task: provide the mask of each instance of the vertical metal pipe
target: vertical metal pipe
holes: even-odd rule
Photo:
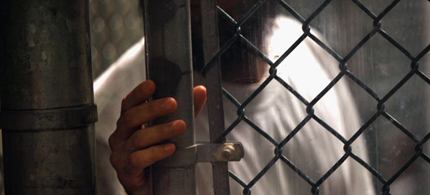
[[[72,1],[56,0],[9,0],[2,3],[2,36],[1,83],[2,87],[0,126],[3,130],[4,167],[5,173],[5,193],[10,195],[41,194],[95,194],[94,133],[93,123],[97,120],[96,108],[93,102],[92,75],[91,68],[88,5],[88,0],[76,0]]]
[[[221,68],[219,59],[217,60],[205,74],[208,90],[208,97],[207,101],[210,133],[210,139],[211,143],[216,142],[219,137],[223,132],[225,127],[224,124],[224,117],[223,106],[222,89]],[[218,17],[216,5],[216,0],[202,0],[201,3],[203,44],[205,64],[209,62],[219,49],[218,21]],[[212,163],[214,195],[230,195],[228,167],[228,162],[214,162]],[[225,139],[220,141],[225,142]]]
[[[194,114],[192,84],[193,86],[192,69],[191,46],[190,17],[190,8],[189,0],[162,0],[158,1],[146,0],[144,4],[144,8],[147,60],[148,78],[153,80],[157,87],[154,97],[155,99],[165,97],[174,97],[178,103],[178,107],[176,112],[160,119],[153,123],[158,124],[163,123],[177,119],[181,119],[185,121],[187,125],[185,133],[178,137],[168,141],[176,145],[177,149],[176,153],[171,157],[156,164],[152,167],[153,173],[152,177],[153,181],[153,195],[171,195],[175,194],[182,195],[186,194],[191,195],[196,194],[195,177],[196,151],[194,133]]]

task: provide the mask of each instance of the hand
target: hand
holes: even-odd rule
[[[109,138],[109,144],[112,151],[110,160],[117,173],[119,180],[129,194],[149,194],[150,190],[149,181],[149,174],[147,167],[156,162],[172,155],[176,149],[174,145],[170,143],[164,144],[157,144],[162,141],[180,135],[185,131],[186,125],[184,121],[180,120],[176,120],[171,122],[150,127],[144,125],[157,118],[171,113],[175,111],[178,103],[172,98],[165,98],[146,102],[153,94],[155,90],[155,85],[153,81],[148,80],[140,84],[134,89],[123,99],[121,107],[121,115],[117,122],[117,128]],[[202,86],[196,86],[194,90],[195,115],[197,116],[201,111],[206,100],[206,89]]]

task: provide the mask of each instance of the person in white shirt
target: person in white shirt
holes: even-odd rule
[[[172,112],[176,109],[176,102],[172,97],[146,102],[152,95],[156,86],[152,81],[145,81],[144,57],[144,43],[143,39],[128,51],[101,76],[94,82],[95,100],[99,110],[99,121],[96,125],[97,139],[97,184],[99,194],[149,194],[147,167],[159,160],[174,154],[175,146],[169,143],[161,145],[157,143],[180,134],[185,130],[185,123],[180,120],[152,127],[144,125],[156,118]],[[299,126],[300,130],[282,148],[282,154],[308,176],[315,183],[345,155],[344,144],[314,119],[309,119],[305,104],[296,97],[277,81],[273,80],[246,108],[245,116],[274,139],[269,141],[243,120],[227,135],[227,140],[241,142],[245,150],[245,157],[239,162],[229,162],[229,170],[244,181],[253,194],[311,194],[312,186],[291,169],[279,158],[256,183],[252,182],[260,171],[264,169],[275,156],[275,144],[282,142]],[[336,61],[310,39],[305,39],[277,68],[277,76],[299,92],[310,103],[333,79],[340,71]],[[316,117],[320,118],[347,140],[359,129],[358,115],[350,93],[344,80],[339,80],[333,89],[329,90],[313,107]],[[250,60],[249,54],[243,54],[239,58],[223,60],[223,87],[240,102],[244,102],[266,79],[270,78],[268,68],[261,60]],[[371,174],[349,156],[319,187],[320,194],[329,195],[374,195],[374,190]],[[275,62],[303,33],[301,24],[290,18],[283,16],[277,16],[271,19],[268,36],[260,43],[270,59]],[[196,120],[195,129],[198,142],[204,140],[208,130],[207,112],[201,112],[206,98],[206,89],[202,86],[196,86],[194,92],[196,113],[202,113]],[[211,178],[203,164],[197,166],[198,193],[203,195],[212,194]],[[237,107],[225,98],[224,103],[225,123],[228,127],[238,118]],[[351,146],[353,153],[366,161],[367,156],[365,142],[360,136]],[[218,4],[228,12],[234,12],[238,6],[244,6],[236,1],[219,0]],[[247,193],[247,189],[231,179],[231,191],[233,195]],[[230,51],[239,53],[240,45]],[[195,75],[196,83],[203,77]],[[111,168],[109,162],[111,162],[115,170]],[[240,63],[248,59],[247,63]]]

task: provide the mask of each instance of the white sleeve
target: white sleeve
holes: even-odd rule
[[[97,194],[104,195],[116,195],[125,194],[125,191],[119,182],[115,171],[111,165],[109,160],[111,152],[108,143],[108,138],[115,129],[116,127],[116,122],[120,114],[120,108],[122,99],[126,95],[140,83],[144,81],[146,75],[144,66],[145,62],[144,43],[142,39],[127,51],[99,77],[94,81],[94,91],[95,101],[98,111],[98,121],[95,125],[96,133],[96,174]]]

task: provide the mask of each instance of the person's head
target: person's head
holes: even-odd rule
[[[242,39],[237,39],[225,53],[221,56],[222,74],[223,80],[227,81],[247,84],[259,81],[262,77],[266,63],[254,52],[247,45]],[[268,23],[270,23],[271,19],[274,15],[270,10],[271,3],[267,3],[254,14],[241,26],[240,31],[243,36],[264,52],[266,46],[265,45],[264,39],[271,31],[263,27]],[[200,0],[191,0],[192,41],[194,69],[199,70],[204,66],[202,38]],[[237,21],[239,21],[242,17],[258,0],[218,0],[216,4]],[[237,32],[235,26],[223,14],[218,14],[220,48]]]

